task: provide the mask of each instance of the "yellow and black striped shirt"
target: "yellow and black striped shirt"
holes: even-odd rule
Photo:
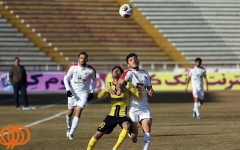
[[[141,91],[138,90],[129,82],[128,81],[126,85],[122,87],[122,94],[119,96],[111,94],[108,93],[108,90],[111,89],[115,90],[116,88],[116,87],[112,82],[108,82],[105,87],[105,89],[101,91],[98,95],[98,98],[102,98],[105,97],[110,96],[111,102],[112,107],[110,112],[109,114],[110,116],[121,117],[127,116],[127,111],[130,100],[130,95],[132,95],[136,97],[136,98],[140,100],[142,97]]]

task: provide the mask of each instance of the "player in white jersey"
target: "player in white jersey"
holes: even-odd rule
[[[187,79],[185,91],[187,91],[188,87],[188,85],[191,79],[192,88],[192,92],[194,101],[193,116],[195,118],[201,119],[200,111],[200,107],[202,106],[204,98],[204,92],[203,83],[203,79],[205,80],[206,90],[208,90],[208,81],[206,75],[206,69],[201,66],[202,62],[201,58],[196,58],[195,61],[195,66],[189,70],[189,74]]]
[[[85,52],[81,52],[78,57],[78,63],[71,66],[64,77],[64,84],[67,92],[68,102],[68,111],[66,115],[67,127],[67,137],[71,140],[73,140],[73,136],[74,132],[75,131],[80,120],[80,117],[83,110],[87,102],[93,98],[93,93],[95,89],[97,81],[96,76],[96,71],[92,66],[88,65],[87,66],[88,56]],[[92,79],[93,80],[91,92],[89,94],[89,89],[90,79]],[[73,119],[71,118],[73,114],[75,107],[76,107],[75,117]],[[68,78],[71,78],[70,83],[71,83],[69,86]]]
[[[132,53],[131,53],[126,57],[126,61],[128,65],[129,69],[129,70],[125,71],[121,77],[117,85],[117,95],[120,95],[122,91],[121,90],[121,86],[125,84],[127,82],[131,82],[134,86],[139,87],[140,87],[142,94],[142,99],[138,101],[135,97],[131,96],[130,101],[131,99],[130,106],[129,115],[132,121],[132,132],[131,137],[134,143],[135,141],[136,143],[136,138],[138,133],[137,129],[138,123],[140,123],[142,127],[144,132],[144,136],[142,142],[142,149],[144,150],[148,150],[150,144],[151,138],[151,130],[152,118],[149,105],[148,102],[148,95],[153,96],[154,92],[152,88],[151,80],[149,75],[147,71],[139,69],[139,62],[136,54]]]

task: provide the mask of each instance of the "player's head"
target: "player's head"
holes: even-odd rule
[[[14,60],[14,65],[17,66],[19,65],[20,61],[21,60],[17,57],[15,57]]]
[[[86,52],[82,52],[80,53],[79,53],[78,57],[78,61],[80,65],[86,65],[88,60],[88,54]]]
[[[134,53],[129,53],[131,54],[127,55],[126,60],[127,63],[129,68],[132,69],[137,69],[139,64],[139,61],[136,54]]]
[[[119,79],[123,73],[125,71],[119,66],[114,66],[112,70],[112,78],[115,79]]]
[[[200,67],[202,63],[202,59],[200,58],[196,58],[195,61],[195,65],[196,67]]]

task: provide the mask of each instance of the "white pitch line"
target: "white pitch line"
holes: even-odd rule
[[[29,127],[40,124],[40,123],[54,119],[64,114],[66,114],[67,111],[62,111],[64,112],[61,112],[47,118],[40,120],[34,122],[25,126],[25,127]],[[91,104],[104,100],[105,98],[101,99],[99,99],[90,101],[87,105]],[[6,132],[2,135],[4,135],[8,134],[8,132]]]
[[[48,105],[40,107],[42,108],[40,109],[44,109],[56,106],[56,105],[66,102],[66,100],[65,100],[63,101],[62,101]]]

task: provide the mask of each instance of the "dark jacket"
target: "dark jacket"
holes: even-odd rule
[[[25,66],[20,65],[17,67],[14,65],[13,65],[10,70],[9,73],[9,77],[11,84],[18,83],[25,83],[26,85],[27,81],[27,76],[26,71],[24,67]]]

